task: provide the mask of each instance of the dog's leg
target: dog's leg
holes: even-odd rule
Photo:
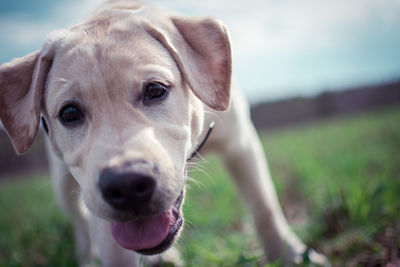
[[[301,254],[306,250],[306,246],[302,242],[291,230],[283,214],[271,179],[263,149],[254,127],[250,119],[247,103],[235,92],[233,92],[233,101],[231,111],[224,113],[219,113],[217,118],[213,118],[218,122],[214,137],[209,144],[221,157],[236,185],[243,199],[248,205],[253,216],[257,231],[262,240],[267,256],[270,260],[275,260],[280,259],[286,262],[295,262],[301,260]],[[313,261],[319,261],[323,262],[324,257],[313,252],[311,256]]]
[[[265,160],[261,146],[253,129],[248,129],[246,136],[246,142],[244,139],[229,148],[232,149],[223,154],[222,159],[243,198],[247,203],[253,216],[259,236],[261,237],[266,252],[269,259],[274,260],[281,258],[287,260],[292,261],[305,250],[305,246],[291,231],[284,217],[278,201],[277,197]]]
[[[53,180],[53,184],[56,198],[61,207],[69,216],[72,221],[74,228],[74,236],[76,255],[80,266],[85,266],[91,262],[93,255],[90,242],[89,234],[87,228],[87,223],[84,218],[80,207],[81,203],[79,188],[79,186],[71,175],[63,162],[56,157],[48,141],[47,140],[46,146],[50,169]]]

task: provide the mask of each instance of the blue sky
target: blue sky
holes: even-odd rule
[[[242,90],[253,103],[260,101],[299,95],[311,95],[326,90],[333,90],[362,85],[389,81],[400,78],[400,0],[394,0],[217,0],[149,0],[148,2],[160,4],[189,15],[212,15],[222,20],[229,29],[233,48],[235,77]],[[47,33],[55,29],[67,27],[79,21],[93,10],[100,1],[94,0],[21,0],[11,1],[1,0],[0,5],[0,64],[40,48]]]

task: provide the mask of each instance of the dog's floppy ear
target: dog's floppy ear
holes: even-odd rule
[[[51,66],[52,58],[49,50],[44,47],[41,51],[37,51],[23,57],[4,64],[0,66],[0,118],[17,154],[21,154],[27,151],[34,141],[37,133],[40,122],[41,102],[44,86],[47,74]]]
[[[184,77],[196,96],[202,100],[208,106],[216,110],[225,110],[229,108],[230,102],[230,92],[232,68],[231,49],[227,32],[225,27],[217,20],[207,17],[196,17],[174,16],[169,18],[172,23],[158,28],[152,27],[148,27],[147,31],[165,46],[173,57]]]

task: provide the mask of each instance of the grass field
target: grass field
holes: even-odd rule
[[[400,108],[392,108],[366,114],[273,131],[262,135],[272,174],[285,212],[294,229],[308,244],[327,255],[334,266],[380,266],[399,257],[400,243]],[[235,194],[235,190],[215,157],[207,157],[208,163],[201,164],[201,168],[207,172],[193,171],[190,175],[195,181],[190,182],[184,207],[186,226],[179,244],[186,266],[264,266],[265,257],[255,236],[249,216]],[[75,266],[73,253],[72,230],[68,219],[59,212],[52,195],[50,178],[38,176],[34,179],[22,179],[0,184],[0,266]],[[267,266],[280,266],[271,264]]]

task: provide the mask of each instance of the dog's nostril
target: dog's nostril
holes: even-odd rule
[[[153,194],[152,193],[154,189],[154,180],[150,179],[146,179],[146,180],[139,181],[136,186],[135,191],[134,193],[138,196],[136,197],[144,197],[149,194]]]
[[[122,195],[121,191],[117,190],[110,190],[110,192],[108,194],[109,198],[114,200],[115,201],[119,201],[123,200],[123,193]]]

